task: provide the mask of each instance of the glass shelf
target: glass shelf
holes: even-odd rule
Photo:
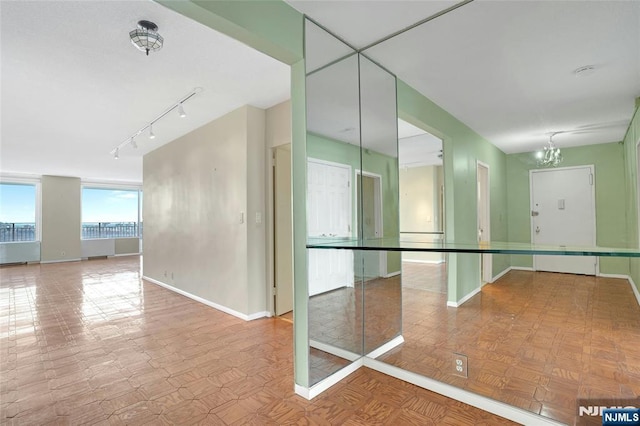
[[[617,257],[640,257],[640,249],[599,247],[558,246],[546,245],[536,245],[528,243],[497,242],[477,243],[463,243],[447,241],[410,241],[400,238],[367,239],[363,240],[340,238],[317,238],[308,240],[306,247],[310,249],[338,249],[388,251],[433,252],[448,253],[478,253],[501,254],[540,255],[602,256]]]

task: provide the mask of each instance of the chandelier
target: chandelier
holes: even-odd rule
[[[138,49],[145,52],[148,57],[150,51],[155,51],[161,49],[163,44],[163,37],[157,33],[158,27],[155,23],[146,20],[138,21],[138,28],[129,33],[132,44]]]
[[[537,153],[538,161],[538,166],[549,167],[557,167],[563,160],[563,156],[559,148],[555,146],[555,144],[552,139],[556,134],[561,132],[554,132],[550,134],[548,145],[544,146],[543,150]]]

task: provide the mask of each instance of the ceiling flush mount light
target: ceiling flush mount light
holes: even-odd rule
[[[119,155],[119,150],[130,144],[133,148],[137,148],[136,138],[148,129],[149,133],[149,139],[155,139],[156,136],[153,130],[153,125],[172,111],[178,109],[179,117],[186,117],[186,114],[182,105],[199,93],[204,89],[200,87],[196,87],[191,91],[176,102],[172,104],[159,115],[113,149],[109,152],[117,159]]]
[[[563,156],[559,148],[555,146],[555,144],[552,139],[552,137],[561,132],[554,132],[550,134],[550,135],[548,144],[542,150],[537,153],[538,161],[538,165],[545,167],[557,167],[563,160]]]
[[[150,51],[155,51],[161,49],[163,45],[163,37],[157,33],[158,27],[155,23],[146,20],[138,21],[138,28],[129,33],[132,44],[141,51],[146,52],[147,57]]]

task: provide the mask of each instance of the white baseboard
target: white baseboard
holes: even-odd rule
[[[135,256],[143,254],[139,252],[137,253],[128,253],[116,254],[112,256],[114,257],[118,257],[131,256]]]
[[[440,264],[445,263],[445,260],[444,259],[440,260],[420,260],[406,259],[402,259],[402,262],[412,263],[431,264]]]
[[[294,386],[294,390],[296,394],[308,400],[311,400],[334,385],[338,383],[361,367],[363,366],[363,359],[361,356],[359,359],[319,382],[311,387],[306,387],[295,384]]]
[[[40,263],[43,264],[61,263],[68,262],[73,262],[80,261],[83,259],[79,258],[75,258],[71,259],[55,260],[42,261],[41,259]]]
[[[403,343],[404,343],[404,339],[402,335],[400,335],[367,354],[366,357],[372,358],[374,359],[380,356],[396,347]]]
[[[524,267],[512,266],[508,269],[513,270],[531,271],[535,271],[533,267]]]
[[[314,348],[333,355],[353,362],[362,357],[360,355],[350,351],[311,339],[310,338],[309,343],[310,347]]]
[[[447,301],[447,306],[450,307],[459,307],[463,304],[481,291],[481,287],[479,287],[474,290],[456,302]]]
[[[507,268],[492,278],[492,283],[496,281],[505,275],[513,269],[512,267],[509,267]]]
[[[630,284],[635,295],[637,301],[640,306],[640,292],[637,287],[631,276],[629,276],[627,277]]]
[[[631,278],[628,275],[624,274],[612,274],[602,273],[598,273],[597,275],[598,277],[609,278],[629,279]]]
[[[396,271],[387,274],[382,277],[385,278],[389,278],[400,275],[401,273],[401,271]]]
[[[530,425],[562,425],[562,423],[556,422],[548,418],[533,413],[477,394],[451,385],[428,378],[370,358],[364,358],[364,366],[423,388],[440,394],[446,397],[454,399],[475,407],[521,424]]]
[[[155,279],[143,275],[142,278],[147,281],[160,286],[196,301],[223,312],[244,320],[248,321],[270,316],[270,313],[265,311],[253,313],[248,315],[218,304],[175,287]]]

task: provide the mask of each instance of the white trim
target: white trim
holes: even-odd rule
[[[492,283],[496,281],[505,275],[513,269],[513,267],[509,267],[507,268],[492,278],[491,284]]]
[[[639,305],[640,305],[640,292],[637,287],[631,276],[627,276],[628,280],[632,288],[632,290],[634,294]]]
[[[112,256],[108,256],[111,257],[117,257],[132,256],[141,255],[141,253],[139,252],[135,253],[136,252],[132,253],[126,253],[116,254]]]
[[[628,275],[624,274],[614,274],[600,273],[596,276],[606,278],[615,278],[626,279],[630,279],[630,277]]]
[[[459,307],[470,299],[481,291],[481,287],[476,288],[476,289],[469,293],[461,299],[456,302],[447,301],[447,306],[450,307]]]
[[[384,234],[383,215],[384,217],[382,186],[382,175],[370,172],[364,171],[360,169],[354,169],[354,180],[355,184],[353,186],[354,200],[354,205],[356,209],[355,220],[355,226],[356,232],[359,228],[358,215],[359,200],[358,195],[358,176],[366,176],[374,179],[374,207],[375,227],[377,235],[376,238],[382,238]],[[379,250],[379,269],[378,274],[382,277],[387,277],[387,252],[383,250]],[[362,177],[361,179],[361,187],[362,185]]]
[[[247,321],[270,316],[270,313],[265,311],[253,313],[248,315],[241,313],[229,308],[210,301],[198,296],[192,294],[185,291],[149,277],[143,275],[142,279],[165,288],[179,294],[201,303],[218,310],[244,320]]]
[[[143,183],[125,182],[113,181],[93,180],[89,180],[81,179],[81,187],[93,188],[100,189],[132,190],[141,191],[143,190]]]
[[[531,272],[535,271],[533,267],[525,267],[514,266],[510,267],[510,270],[516,270],[527,271],[531,271]]]
[[[637,201],[636,206],[637,225],[638,231],[638,244],[640,248],[640,136],[636,144],[636,197]]]
[[[440,264],[445,263],[445,260],[444,259],[440,260],[418,260],[406,259],[402,259],[402,262],[413,263],[432,264]]]
[[[330,345],[325,343],[310,339],[309,342],[309,346],[313,348],[317,349],[335,356],[351,361],[355,361],[361,357],[361,355],[347,350]]]
[[[478,185],[481,183],[479,179],[480,172],[480,168],[486,169],[486,182],[487,200],[485,200],[485,214],[487,218],[486,228],[483,232],[484,241],[491,241],[491,192],[490,188],[491,184],[490,173],[490,169],[489,165],[476,159],[476,203],[477,225],[476,230],[479,230],[480,226],[480,206],[478,203]],[[480,277],[480,283],[489,282],[493,274],[492,254],[484,253],[480,255],[481,271],[485,272]]]
[[[401,271],[396,271],[394,272],[388,273],[384,275],[383,274],[383,278],[390,278],[396,276],[401,275]]]
[[[309,388],[296,384],[294,386],[294,392],[298,395],[308,400],[311,400],[334,385],[338,383],[364,365],[363,358],[359,358],[358,360],[340,370],[317,383]]]
[[[533,209],[534,200],[533,185],[533,173],[539,173],[572,170],[587,168],[589,169],[592,177],[591,192],[593,219],[593,234],[592,245],[597,246],[597,220],[596,197],[595,189],[596,185],[595,167],[592,163],[591,165],[584,165],[565,167],[556,167],[548,169],[529,169],[529,187],[530,195],[529,214]],[[535,244],[534,220],[531,218],[534,216],[529,216],[530,224],[530,240],[532,244]],[[593,256],[595,259],[595,276],[599,275],[599,271],[600,264],[598,256]],[[533,263],[533,271],[537,270],[536,261],[537,255],[532,255]]]
[[[51,264],[56,263],[73,262],[80,261],[83,259],[81,258],[75,258],[71,259],[53,260],[42,261],[41,259],[40,263],[43,264]]]
[[[402,335],[400,335],[391,340],[365,355],[367,357],[375,359],[376,358],[404,343],[404,339]]]
[[[475,407],[521,424],[530,425],[549,425],[558,426],[563,424],[544,417],[530,412],[471,392],[406,370],[369,358],[364,358],[364,366],[431,391],[438,393],[446,397],[454,399]]]

